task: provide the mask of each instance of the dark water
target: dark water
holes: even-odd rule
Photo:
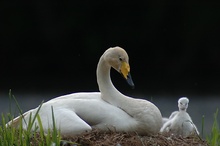
[[[196,125],[201,135],[202,129],[202,119],[204,115],[204,132],[203,136],[207,136],[211,131],[211,129],[213,122],[214,113],[216,112],[217,108],[220,109],[220,98],[209,96],[211,97],[195,98],[189,98],[190,102],[189,103],[188,112]],[[31,94],[33,95],[16,95],[16,98],[22,111],[24,112],[28,110],[36,107],[44,100],[45,102],[59,95],[48,95],[44,94],[40,95],[35,95]],[[177,103],[178,98],[157,97],[154,97],[153,99],[153,103],[158,106],[163,116],[168,117],[172,111],[178,110]],[[11,109],[11,113],[17,116],[18,114],[18,110],[14,101],[10,102],[8,95],[6,95],[0,94],[0,112],[3,113],[8,113]],[[220,121],[220,115],[217,120]],[[152,99],[148,99],[148,100],[152,100]]]

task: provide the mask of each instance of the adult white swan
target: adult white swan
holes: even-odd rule
[[[97,69],[97,80],[100,92],[91,92],[75,93],[55,98],[43,104],[39,112],[43,127],[45,132],[53,126],[52,118],[52,114],[51,107],[53,107],[54,114],[56,126],[60,131],[62,135],[68,135],[79,134],[86,131],[89,131],[93,128],[97,128],[102,131],[106,131],[110,129],[117,131],[124,132],[129,132],[134,131],[140,134],[154,134],[158,133],[162,125],[162,117],[160,112],[158,108],[152,103],[146,100],[140,99],[135,99],[124,95],[117,90],[113,85],[110,78],[110,70],[112,66],[116,70],[123,75],[123,76],[131,86],[134,86],[133,82],[130,75],[130,67],[128,61],[128,56],[125,50],[119,47],[115,47],[107,49],[101,57],[98,64]],[[29,120],[31,113],[33,118],[38,108],[29,111],[23,114],[23,128],[26,129],[28,125],[24,122]],[[19,116],[12,121],[7,124],[9,125],[19,125]],[[38,125],[38,121],[36,120],[34,125]]]
[[[193,123],[191,118],[187,112],[186,112],[188,107],[189,99],[187,97],[183,97],[179,99],[178,102],[179,111],[175,111],[171,114],[169,118],[163,125],[160,131],[162,133],[170,133],[176,135],[180,135],[184,137],[186,137],[192,134],[196,134],[195,133],[199,134],[199,133],[194,123]]]

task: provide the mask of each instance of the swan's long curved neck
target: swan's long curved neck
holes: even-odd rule
[[[99,88],[100,91],[103,96],[102,97],[104,100],[114,105],[119,106],[121,105],[124,95],[123,95],[116,89],[112,83],[110,75],[110,71],[111,67],[103,58],[104,57],[101,57],[98,64],[97,69],[97,80]]]

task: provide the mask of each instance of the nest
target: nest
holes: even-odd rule
[[[104,133],[97,130],[92,130],[91,132],[80,134],[82,135],[67,137],[63,136],[61,145],[64,146],[111,146],[109,145],[116,146],[166,146],[208,146],[208,143],[200,138],[198,135],[193,135],[189,137],[184,138],[180,136],[179,137],[175,136],[158,134],[157,135],[147,136],[141,136],[136,133],[129,133],[109,132],[104,132]]]

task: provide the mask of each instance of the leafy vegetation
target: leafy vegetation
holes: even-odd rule
[[[218,108],[217,110],[214,114],[214,120],[211,132],[211,134],[206,138],[208,143],[212,146],[219,146],[220,144],[220,131],[217,118],[218,114]]]
[[[7,125],[6,126],[7,121],[9,121],[13,119],[13,118],[9,113],[7,117],[5,117],[2,113],[2,119],[0,127],[0,146],[14,146],[12,145],[19,146],[28,146],[32,145],[51,146],[56,145],[56,146],[60,145],[61,138],[60,134],[55,125],[54,115],[53,111],[53,107],[51,107],[52,113],[53,125],[53,129],[49,129],[45,135],[41,120],[38,114],[43,103],[43,101],[38,108],[37,112],[34,116],[30,115],[30,117],[28,121],[24,121],[26,120],[21,116],[22,117],[17,120],[20,120],[20,124],[18,127]],[[21,109],[17,101],[10,91],[9,94],[9,98],[11,99],[13,98],[18,108],[21,115],[23,114]],[[28,125],[27,129],[23,129],[22,123],[22,120]],[[37,120],[39,124],[39,127],[35,126],[34,123],[35,120]]]

